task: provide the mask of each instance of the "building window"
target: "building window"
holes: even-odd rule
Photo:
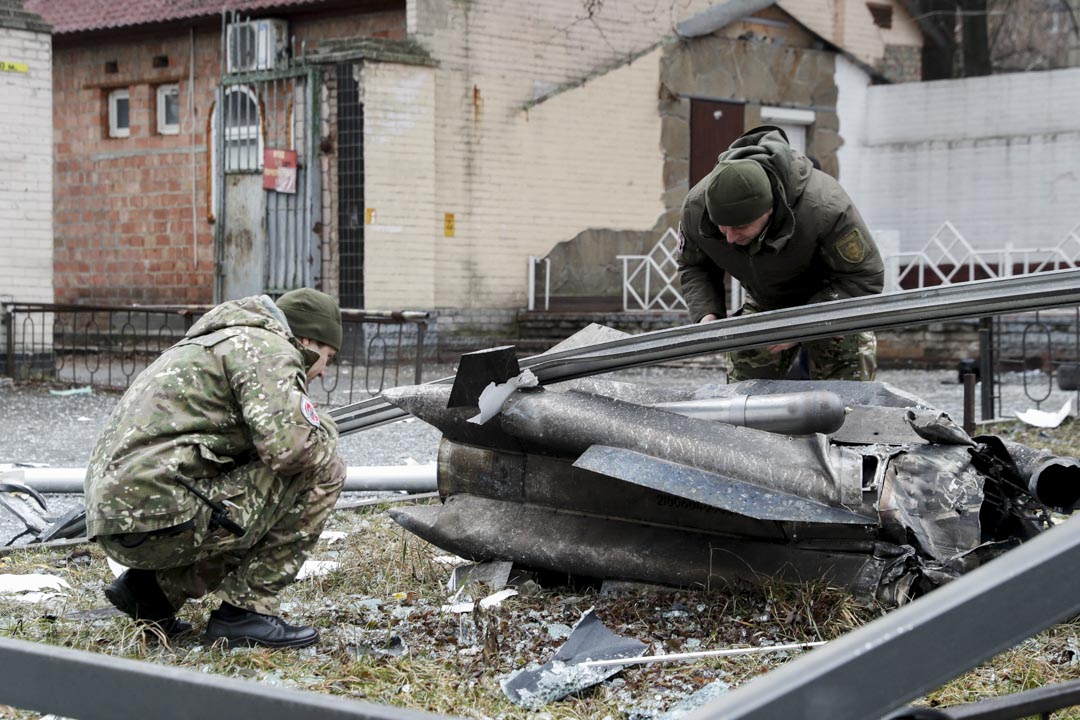
[[[130,93],[128,89],[118,89],[110,92],[108,96],[109,137],[120,138],[130,136]]]
[[[180,134],[179,84],[169,84],[157,87],[157,130],[159,134],[168,135]]]
[[[259,171],[262,167],[262,135],[259,103],[254,92],[246,86],[231,86],[226,91],[224,105],[225,158],[226,156],[225,172]]]
[[[893,10],[892,5],[876,3],[867,3],[867,7],[871,14],[874,23],[878,26],[884,29],[890,29],[892,26],[892,18]]]

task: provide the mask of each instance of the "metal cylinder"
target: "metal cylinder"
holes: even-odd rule
[[[706,399],[652,404],[653,407],[688,417],[752,428],[778,434],[807,435],[818,433],[828,434],[836,431],[843,425],[845,417],[845,405],[838,394],[827,391],[811,391],[805,392]]]
[[[653,408],[586,393],[538,391],[512,395],[498,421],[503,432],[556,453],[576,456],[594,445],[624,448],[782,492],[831,504],[857,508],[862,505],[862,458],[847,450],[830,446],[822,434],[798,438],[783,436],[742,427],[706,422]]]
[[[383,466],[348,466],[344,491],[401,491],[413,493],[436,491],[436,464],[430,463],[421,465]],[[43,493],[83,493],[86,468],[18,468],[13,479]]]

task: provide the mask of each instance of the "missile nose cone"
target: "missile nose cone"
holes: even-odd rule
[[[434,528],[437,522],[442,505],[426,505],[424,506],[402,507],[391,508],[387,511],[392,520],[410,532],[424,539],[428,539],[434,537]]]
[[[395,406],[430,424],[438,426],[447,419],[449,413],[456,418],[461,412],[448,412],[447,403],[451,389],[449,385],[426,384],[395,387],[383,392],[383,396]]]

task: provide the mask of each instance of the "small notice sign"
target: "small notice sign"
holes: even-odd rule
[[[28,65],[24,63],[20,63],[9,61],[0,60],[0,72],[5,72],[28,73]]]
[[[277,192],[295,194],[296,190],[297,168],[297,154],[295,150],[272,149],[266,148],[264,152],[264,170],[263,187],[267,190],[273,190]]]
[[[455,236],[455,215],[452,213],[444,213],[444,237],[450,238]]]

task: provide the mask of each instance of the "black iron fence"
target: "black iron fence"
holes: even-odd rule
[[[38,379],[122,389],[158,355],[180,339],[211,306],[103,306],[24,303],[2,303],[5,331],[5,374],[18,380]],[[329,405],[346,404],[380,393],[385,387],[422,382],[428,313],[415,311],[385,312],[342,310],[343,346],[331,366],[309,389],[316,401]]]

